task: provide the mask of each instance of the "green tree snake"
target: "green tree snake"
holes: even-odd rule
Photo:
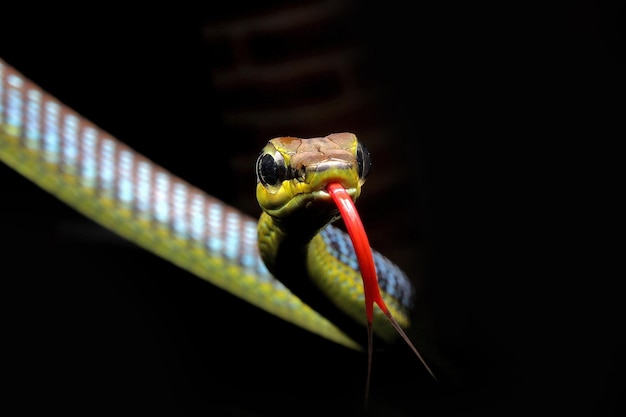
[[[294,138],[277,138],[267,144],[257,163],[257,196],[265,212],[258,221],[221,202],[163,169],[97,127],[58,101],[4,62],[0,60],[0,160],[83,214],[125,238],[266,311],[305,329],[350,348],[361,349],[359,341],[365,321],[363,289],[356,257],[346,233],[328,224],[338,218],[336,206],[320,203],[310,179],[317,183],[342,182],[356,200],[369,169],[366,151],[353,134],[338,134],[306,141]],[[385,257],[374,251],[374,257],[382,295],[391,314],[402,327],[410,326],[408,313],[412,307],[414,290],[405,274]],[[392,342],[397,333],[380,310],[375,310],[374,330],[381,340]],[[345,154],[354,161],[346,177],[328,164],[345,161]],[[324,317],[331,314],[337,318],[333,324]]]

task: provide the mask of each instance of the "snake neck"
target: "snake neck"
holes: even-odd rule
[[[286,222],[274,218],[266,213],[262,213],[258,223],[259,241],[260,254],[271,273],[304,302],[335,324],[350,337],[361,343],[365,343],[363,326],[352,318],[323,290],[324,284],[315,273],[315,269],[310,269],[312,248],[323,246],[322,238],[319,233],[329,221],[323,222],[309,222],[306,227],[299,226],[296,230],[293,220]]]
[[[349,336],[358,342],[364,343],[366,334],[363,329],[366,324],[362,281],[349,239],[340,229],[327,225],[335,218],[331,215],[324,221],[309,219],[308,223],[293,222],[293,217],[286,222],[263,213],[258,221],[259,245],[261,256],[271,273],[282,282],[297,296],[304,302],[327,318],[331,320]],[[396,337],[395,331],[388,325],[386,317],[375,317],[377,336],[385,342],[393,342]]]

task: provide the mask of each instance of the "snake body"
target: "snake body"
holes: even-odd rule
[[[259,221],[222,202],[172,174],[97,127],[50,95],[0,59],[0,160],[89,218],[127,239],[211,283],[278,317],[335,342],[358,350],[361,346],[345,333],[353,334],[353,323],[363,323],[362,288],[356,278],[358,270],[349,239],[344,232],[332,226],[323,227],[337,216],[332,213],[322,216],[312,229],[295,233],[288,229],[289,237],[282,240],[274,218],[265,213]],[[384,297],[400,323],[407,326],[413,290],[406,276],[382,255],[374,253]],[[261,231],[261,245],[270,244],[275,248],[275,262],[269,271],[259,253],[257,229]],[[388,340],[393,338],[390,327],[380,319],[381,324],[376,326],[381,337]],[[285,248],[295,248],[294,238],[307,250],[306,260]],[[336,325],[324,316],[339,309],[347,319],[339,318]],[[310,277],[315,279],[317,289],[308,295],[304,290],[311,284]],[[275,275],[287,281],[282,283]]]

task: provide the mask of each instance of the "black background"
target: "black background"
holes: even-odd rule
[[[382,85],[394,97],[393,124],[408,139],[400,152],[420,151],[419,165],[397,167],[394,176],[415,175],[420,188],[407,191],[428,215],[416,220],[425,253],[423,314],[430,355],[442,381],[435,386],[404,346],[376,353],[371,410],[373,415],[527,415],[539,412],[604,416],[624,414],[623,351],[619,274],[604,268],[617,250],[607,243],[615,225],[607,218],[622,187],[611,187],[610,178],[617,178],[616,145],[624,133],[613,129],[624,118],[624,8],[580,1],[561,8],[518,6],[413,7],[386,2],[384,7],[359,6],[351,25],[362,30]],[[69,414],[93,415],[123,412],[170,415],[359,415],[366,367],[364,356],[347,351],[264,313],[98,228],[6,167],[0,165],[0,198],[3,372],[5,403],[25,411],[57,410]],[[228,155],[247,152],[220,119],[220,105],[210,81],[211,63],[201,36],[202,25],[274,6],[229,2],[223,5],[154,7],[138,11],[96,3],[80,8],[0,10],[0,56],[52,94],[107,131],[186,180],[233,204],[253,191],[230,187]]]

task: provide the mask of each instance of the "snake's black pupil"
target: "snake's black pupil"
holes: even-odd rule
[[[257,173],[259,181],[266,185],[276,185],[282,181],[284,174],[285,168],[276,161],[272,155],[268,154],[263,154],[257,161]]]
[[[360,143],[358,145],[356,157],[358,166],[358,174],[361,179],[366,179],[369,174],[371,170],[371,161],[370,154],[366,147]]]

